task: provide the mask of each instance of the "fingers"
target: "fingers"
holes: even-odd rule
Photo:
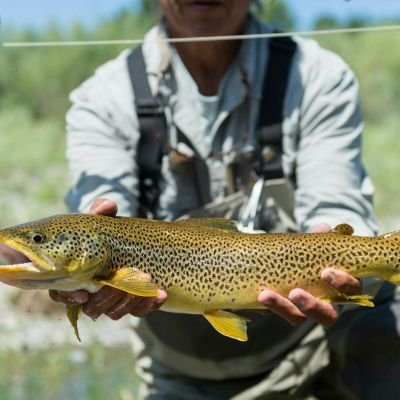
[[[331,231],[331,227],[328,224],[322,223],[315,225],[311,230],[312,233],[327,233]]]
[[[82,311],[91,318],[95,320],[101,315],[107,313],[115,305],[122,299],[125,294],[124,292],[118,290],[108,286],[103,286],[98,292],[91,294],[88,300],[84,305]]]
[[[111,287],[103,286],[98,292],[91,294],[83,290],[69,292],[63,291],[49,290],[49,297],[54,301],[70,305],[83,304],[82,311],[94,320],[103,314],[114,320],[117,320],[128,314],[139,317],[143,317],[150,312],[161,307],[167,297],[167,293],[159,289],[159,295],[156,297],[147,298],[131,295],[127,293]]]
[[[93,319],[97,319],[100,315],[104,314],[113,320],[117,320],[128,314],[130,314],[138,317],[142,317],[161,306],[165,300],[167,296],[165,292],[160,290],[158,297],[145,298],[128,294],[127,293],[111,287],[105,286],[100,289],[97,293],[90,295],[89,299],[83,306],[83,312]]]
[[[326,302],[319,300],[309,293],[299,288],[292,290],[286,298],[272,291],[266,290],[262,291],[258,297],[258,301],[265,305],[268,309],[280,316],[294,326],[300,326],[308,317],[325,326],[330,326],[335,323],[338,318],[338,312],[335,306]],[[349,295],[357,295],[362,293],[362,282],[343,271],[332,268],[326,268],[321,274],[321,278],[336,290],[341,293]]]
[[[275,292],[268,290],[263,290],[258,297],[258,301],[267,307],[269,310],[278,315],[294,326],[298,326],[302,323],[307,319],[306,315],[300,311],[298,307],[293,303],[289,300]]]
[[[50,290],[49,295],[52,300],[56,302],[61,302],[65,304],[74,305],[83,304],[87,302],[89,298],[89,293],[83,290],[71,291],[72,292],[64,291]]]
[[[331,286],[336,290],[342,293],[349,295],[357,295],[362,293],[362,282],[350,275],[343,271],[337,269],[331,268],[327,268],[322,271],[321,275],[321,279],[323,280]]]
[[[288,299],[272,291],[267,290],[263,290],[258,297],[258,301],[265,305],[268,309],[281,317],[294,326],[299,326],[309,318],[310,318],[325,326],[329,326],[336,322],[338,315],[336,308],[332,305],[317,299],[309,293],[301,289],[293,289],[289,294]]]
[[[330,326],[336,322],[339,316],[337,308],[333,305],[323,301],[319,300],[315,297],[309,293],[302,289],[297,288],[292,290],[289,294],[288,298],[293,304],[299,308],[304,315],[327,327]]]
[[[90,208],[89,214],[90,213],[92,214],[99,215],[116,216],[117,212],[117,207],[116,203],[110,200],[103,198],[97,198],[93,203]]]

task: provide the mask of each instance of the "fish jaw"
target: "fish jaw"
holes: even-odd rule
[[[92,293],[97,292],[102,286],[97,283],[92,279],[75,275],[68,275],[61,271],[51,271],[47,272],[40,269],[32,262],[26,262],[26,263],[7,265],[0,265],[0,282],[23,289],[49,289],[70,291],[82,289]]]
[[[50,257],[43,255],[44,256],[39,256],[28,246],[14,239],[8,237],[7,233],[4,231],[0,233],[0,243],[1,243],[15,250],[23,255],[29,262],[17,265],[15,267],[20,267],[20,269],[25,269],[30,272],[56,271],[56,267],[55,263]],[[9,265],[10,268],[14,265]],[[29,264],[31,265],[24,265]],[[17,268],[16,271],[19,269]]]
[[[0,265],[0,281],[9,285],[25,289],[47,288],[52,282],[61,277],[56,273],[47,273],[39,268],[32,262],[26,262],[26,263],[6,265]]]
[[[49,257],[45,255],[40,256],[27,246],[15,240],[8,238],[4,232],[0,232],[0,242],[22,254],[27,260],[26,262],[4,265],[0,265],[0,282],[23,289],[55,289],[76,290],[76,284],[71,283],[71,276],[69,276],[63,271],[57,268],[56,263]],[[99,286],[92,282],[88,282],[85,284],[81,284],[82,288],[88,288],[92,292],[98,290]]]

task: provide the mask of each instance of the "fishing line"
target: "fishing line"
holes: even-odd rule
[[[400,24],[395,25],[388,25],[368,27],[349,28],[345,28],[321,30],[304,31],[284,32],[264,33],[241,35],[213,36],[201,37],[171,38],[164,38],[167,43],[180,43],[203,42],[219,41],[238,40],[242,40],[263,39],[275,37],[306,36],[316,36],[340,34],[351,33],[359,33],[384,32],[400,30]],[[76,41],[64,41],[20,42],[4,42],[1,46],[11,48],[36,47],[57,47],[80,46],[109,45],[129,45],[142,44],[145,39],[124,39],[122,40],[110,40]]]

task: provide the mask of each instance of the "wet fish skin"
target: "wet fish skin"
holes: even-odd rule
[[[203,315],[222,334],[240,340],[247,340],[246,319],[226,310],[263,309],[257,300],[258,294],[264,289],[273,290],[286,297],[293,288],[303,288],[321,299],[334,303],[353,303],[365,306],[374,306],[369,295],[348,296],[333,289],[319,278],[324,267],[331,266],[343,270],[358,278],[378,277],[400,285],[400,232],[395,232],[375,238],[354,236],[352,228],[344,223],[329,233],[247,234],[238,232],[234,222],[222,219],[192,219],[173,222],[158,221],[124,217],[117,218],[84,214],[64,214],[0,230],[0,241],[25,254],[33,262],[25,264],[0,266],[0,282],[27,289],[88,290],[94,293],[103,285],[109,285],[139,296],[156,296],[159,288],[168,292],[168,298],[160,310]],[[68,306],[67,313],[78,337],[77,324],[79,309]]]

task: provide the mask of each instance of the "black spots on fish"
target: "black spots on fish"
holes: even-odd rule
[[[69,237],[67,233],[62,232],[60,233],[56,236],[56,242],[57,244],[61,244],[65,242],[69,239]]]

